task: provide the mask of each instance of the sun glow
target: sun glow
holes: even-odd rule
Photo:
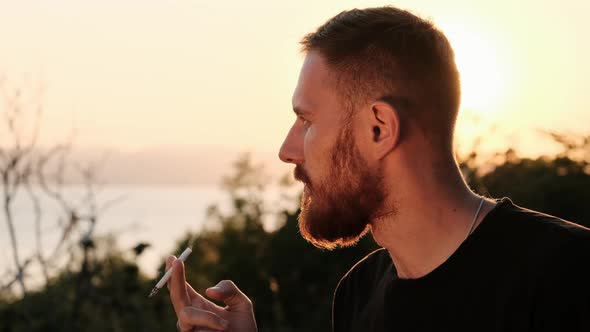
[[[467,26],[457,25],[440,24],[442,29],[450,40],[455,52],[456,62],[461,76],[462,98],[461,109],[468,110],[484,115],[492,115],[500,106],[499,100],[505,96],[506,83],[505,70],[500,64],[500,49],[488,36],[478,31],[471,30]]]

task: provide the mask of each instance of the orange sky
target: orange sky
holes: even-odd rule
[[[501,134],[486,140],[486,144],[500,148],[510,144],[529,152],[544,152],[546,148],[531,132],[538,128],[565,130],[583,133],[590,132],[590,101],[585,90],[590,84],[590,46],[584,33],[590,30],[590,23],[585,16],[590,12],[590,1],[521,1],[421,0],[389,2],[381,1],[234,1],[230,2],[178,0],[78,1],[6,1],[0,0],[0,73],[11,83],[20,84],[24,81],[42,82],[45,86],[43,142],[49,144],[66,137],[73,125],[78,129],[77,146],[103,146],[132,151],[165,146],[226,147],[238,150],[276,151],[294,118],[291,111],[291,96],[302,60],[298,50],[298,40],[333,15],[346,8],[394,4],[431,18],[447,32],[456,50],[458,64],[462,72],[464,96],[458,143],[468,146],[472,136],[487,132],[484,128],[494,121],[501,124]],[[483,118],[483,125],[474,126],[468,115]]]

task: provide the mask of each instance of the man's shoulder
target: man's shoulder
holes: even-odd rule
[[[380,248],[370,253],[353,265],[345,275],[341,279],[336,288],[336,293],[341,292],[349,292],[354,289],[361,288],[366,290],[367,288],[374,287],[385,273],[387,269],[392,267],[392,263],[388,252],[385,248]]]
[[[506,228],[505,232],[514,234],[516,236],[521,237],[522,242],[527,242],[532,241],[537,244],[552,247],[566,249],[573,246],[586,246],[590,244],[590,229],[583,226],[556,216],[526,208],[516,205],[506,198],[501,201],[503,208],[497,216],[498,219],[504,219]]]
[[[497,233],[495,239],[502,241],[497,241],[494,247],[502,257],[517,263],[522,267],[528,266],[534,268],[543,273],[548,269],[553,269],[570,261],[590,261],[590,229],[567,220],[548,214],[519,206],[504,198],[500,203],[500,208],[490,221],[498,224],[502,227],[492,227]],[[579,268],[587,269],[588,264],[584,263]],[[569,265],[570,270],[574,267]]]
[[[564,219],[537,211],[513,205],[506,208],[506,226],[512,226],[522,234],[511,238],[521,240],[511,248],[518,248],[521,254],[513,252],[511,256],[517,268],[512,271],[511,275],[516,275],[520,272],[532,272],[532,274],[521,274],[526,279],[526,286],[534,295],[534,309],[530,319],[537,330],[550,331],[587,331],[590,326],[589,314],[590,310],[590,249],[590,229]],[[506,233],[510,233],[512,227],[507,227]]]
[[[387,277],[393,265],[388,252],[386,249],[381,248],[372,252],[359,261],[343,276],[338,284],[334,293],[332,307],[332,315],[333,329],[338,331],[347,329],[354,314],[361,312],[369,301],[372,293],[379,287],[379,283]]]

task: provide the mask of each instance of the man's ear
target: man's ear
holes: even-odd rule
[[[378,159],[382,159],[399,144],[400,136],[400,119],[398,111],[388,103],[381,101],[377,101],[372,104],[371,107],[372,116],[370,120],[370,124],[372,133],[375,156]]]

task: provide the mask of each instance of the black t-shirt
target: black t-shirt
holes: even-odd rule
[[[516,206],[505,197],[486,216],[476,229],[445,262],[425,276],[415,279],[399,279],[387,249],[379,249],[358,262],[341,280],[335,292],[333,304],[333,332],[414,331],[547,331],[590,332],[590,230],[558,218]]]

